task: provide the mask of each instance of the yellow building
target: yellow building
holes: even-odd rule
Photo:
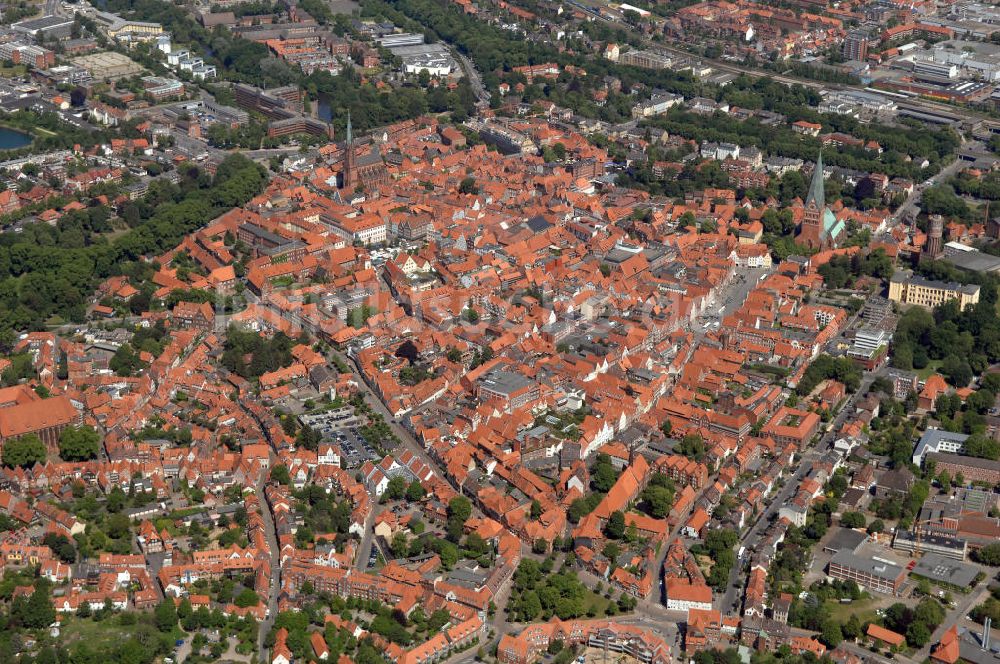
[[[908,276],[904,274],[897,274],[890,280],[889,289],[889,300],[910,305],[917,305],[930,308],[940,305],[949,300],[957,300],[961,310],[979,302],[980,286],[972,284],[965,285],[954,283],[928,280],[918,276]]]
[[[162,25],[158,23],[130,20],[108,12],[95,12],[94,19],[103,30],[108,37],[115,39],[126,36],[134,38],[141,35],[152,37],[164,33]]]

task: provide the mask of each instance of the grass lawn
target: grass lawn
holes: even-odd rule
[[[167,514],[165,518],[172,520],[178,520],[204,511],[208,508],[198,505],[200,506],[193,506],[174,510]]]
[[[17,77],[25,75],[29,69],[24,65],[0,65],[0,76],[9,77]]]
[[[125,228],[119,228],[101,235],[105,238],[110,242],[114,241],[121,236],[127,233],[131,229]]]
[[[714,563],[710,557],[706,555],[696,555],[695,557],[699,567],[706,579],[709,575],[712,567]]]
[[[64,617],[60,637],[61,642],[66,645],[79,641],[85,641],[92,645],[102,645],[109,648],[126,640],[135,633],[138,625],[120,626],[114,618],[109,617],[99,623],[89,618],[82,619],[75,617]]]
[[[585,610],[589,616],[590,610],[593,609],[596,616],[600,617],[605,615],[606,608],[611,601],[592,591],[588,591],[588,592],[584,599]]]
[[[872,622],[876,620],[877,616],[875,612],[878,607],[876,602],[872,597],[856,600],[849,604],[841,604],[840,602],[833,600],[827,602],[830,610],[830,614],[832,619],[841,624],[847,621],[851,615],[856,615],[862,624],[866,622]]]
[[[920,380],[925,380],[939,369],[942,363],[942,360],[931,360],[927,366],[923,369],[918,370],[917,373]]]
[[[155,519],[154,524],[158,530],[166,529],[168,533],[173,536],[176,536],[181,532],[173,520],[165,518]]]

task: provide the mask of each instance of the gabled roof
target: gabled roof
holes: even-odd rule
[[[879,625],[873,623],[868,626],[867,635],[870,637],[894,646],[899,646],[905,644],[905,637],[893,631],[887,629]]]
[[[58,396],[47,399],[28,402],[0,410],[0,438],[7,438],[19,436],[49,428],[71,424],[80,417],[67,396]]]

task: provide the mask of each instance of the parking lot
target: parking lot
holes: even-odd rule
[[[376,460],[381,458],[370,445],[364,440],[359,431],[359,427],[362,423],[361,419],[356,416],[352,407],[346,407],[320,413],[299,416],[299,420],[302,424],[310,427],[321,435],[323,442],[335,444],[342,450],[341,462],[343,467],[352,468],[360,466],[367,460]]]
[[[316,413],[299,415],[299,419],[302,424],[310,427],[317,431],[332,433],[340,430],[360,426],[364,421],[357,416],[352,405]]]
[[[336,441],[342,449],[342,467],[351,468],[362,465],[367,460],[377,461],[380,457],[375,451],[361,436],[356,428],[352,428],[341,431],[336,434]]]

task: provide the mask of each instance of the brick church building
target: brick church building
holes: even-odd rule
[[[839,221],[825,203],[825,193],[822,152],[817,159],[805,204],[797,241],[813,250],[823,250],[835,247],[845,231],[845,225],[843,221]]]

